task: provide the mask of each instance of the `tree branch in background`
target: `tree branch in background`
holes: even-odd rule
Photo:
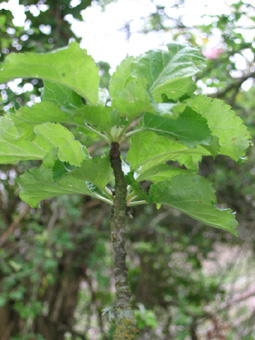
[[[240,78],[238,78],[233,82],[231,83],[222,90],[214,94],[212,94],[209,96],[216,98],[223,98],[226,94],[232,90],[234,90],[235,95],[237,94],[239,89],[243,83],[247,80],[251,78],[255,78],[255,71],[250,73],[249,73]],[[232,100],[233,102],[233,99]]]
[[[10,226],[1,237],[0,240],[0,248],[3,246],[9,237],[9,236],[13,234],[19,225],[21,221],[29,210],[31,208],[27,204]]]

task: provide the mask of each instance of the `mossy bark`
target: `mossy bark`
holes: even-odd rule
[[[115,179],[115,193],[112,219],[111,224],[111,237],[114,254],[114,268],[117,306],[116,315],[116,321],[117,325],[113,340],[135,339],[137,334],[135,318],[130,304],[131,294],[128,282],[128,272],[125,261],[126,259],[125,243],[126,239],[126,212],[127,206],[126,202],[127,186],[121,164],[119,145],[117,142],[113,142],[111,146],[110,157]]]

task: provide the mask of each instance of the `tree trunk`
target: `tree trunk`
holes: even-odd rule
[[[113,210],[113,214],[111,222],[111,237],[114,256],[114,269],[116,293],[116,321],[117,325],[113,340],[135,339],[137,333],[136,324],[130,301],[131,294],[128,282],[128,272],[125,261],[126,257],[125,245],[126,235],[126,214],[127,206],[126,202],[127,186],[121,164],[119,145],[117,142],[113,142],[111,146],[110,157],[115,179],[115,193]]]

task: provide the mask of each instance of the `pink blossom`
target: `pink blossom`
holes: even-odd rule
[[[209,59],[217,59],[219,55],[223,53],[225,51],[221,48],[213,48],[209,50],[203,52],[203,55]]]

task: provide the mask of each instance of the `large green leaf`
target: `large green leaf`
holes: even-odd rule
[[[14,163],[18,161],[29,160],[40,160],[44,158],[45,152],[41,146],[34,143],[30,141],[24,140],[18,140],[19,133],[17,129],[14,125],[12,121],[7,117],[1,117],[0,120],[0,164],[10,164]]]
[[[34,127],[33,135],[29,136],[30,140],[25,138],[21,135],[11,119],[7,117],[2,117],[0,120],[0,140],[1,144],[0,153],[0,164],[9,164],[25,160],[41,160],[52,149],[57,149],[57,153],[60,160],[76,166],[79,166],[85,158],[85,154],[86,150],[85,147],[75,140],[73,134],[67,129],[60,124],[48,123],[41,124]]]
[[[159,88],[158,90],[158,94],[157,92],[153,93],[153,97],[156,101],[160,102],[162,99],[162,92],[166,96],[168,100],[171,100],[176,101],[182,97],[185,96],[189,96],[193,94],[197,87],[192,78],[182,78],[180,79],[174,80],[170,83],[168,83],[165,87],[167,88]]]
[[[31,107],[25,107],[27,106],[22,107],[15,113],[10,115],[11,118],[15,125],[18,129],[21,135],[31,135],[33,132],[35,126],[41,124],[49,122],[62,123],[73,123],[73,117],[71,113],[62,110],[57,106],[56,106],[54,102],[46,101],[48,102],[41,102],[36,104]]]
[[[147,111],[151,106],[151,99],[149,94],[146,88],[147,86],[147,80],[143,77],[139,77],[132,75],[132,68],[134,64],[135,60],[132,56],[123,61],[117,68],[111,79],[109,88],[109,92],[112,99],[112,107],[118,109],[121,114],[125,114],[129,120],[133,120],[136,117]]]
[[[127,160],[131,165],[131,170],[139,170],[140,174],[158,165],[170,160],[178,161],[180,165],[184,164],[188,168],[196,168],[198,163],[201,159],[202,155],[210,155],[210,152],[200,146],[193,148],[187,146],[159,135],[153,132],[149,131],[143,131],[133,136],[131,140],[131,144],[129,150],[127,154]]]
[[[166,95],[170,99],[176,100],[186,94],[191,95],[196,87],[190,77],[196,74],[204,64],[205,58],[199,53],[197,49],[189,46],[174,43],[168,45],[168,51],[158,50],[152,50],[136,58],[130,57],[124,60],[119,66],[111,79],[109,90],[112,100],[112,106],[118,109],[120,113],[126,114],[129,120],[131,120],[147,111],[153,112],[152,106],[153,102],[152,97],[157,101],[162,101],[162,94]]]
[[[187,174],[196,173],[192,170],[188,170],[180,168],[172,167],[166,164],[162,164],[158,166],[156,166],[146,171],[141,174],[140,173],[136,179],[138,182],[146,180],[146,181],[150,181],[154,183],[158,183],[163,181],[168,180],[178,175],[183,174]]]
[[[92,57],[87,55],[86,51],[81,49],[77,43],[73,42],[66,48],[61,49],[48,53],[43,54],[27,53],[12,53],[8,55],[0,66],[0,83],[4,83],[17,78],[40,78],[52,81],[68,87],[82,96],[90,103],[96,103],[98,98],[98,90],[99,78],[98,69]]]
[[[68,107],[79,107],[83,105],[81,96],[80,96],[75,92],[69,88],[61,84],[46,80],[43,81],[44,87],[42,96],[42,100],[45,101],[50,101],[54,103],[58,106],[61,107],[61,106]]]
[[[110,107],[85,105],[79,108],[72,108],[62,107],[62,109],[56,105],[53,101],[45,101],[34,105],[31,107],[22,107],[14,114],[9,115],[22,136],[32,136],[35,126],[41,124],[48,122],[60,123],[78,126],[82,128],[86,128],[87,124],[100,131],[104,131],[107,135],[111,136],[111,131],[113,127],[118,125],[120,121],[118,114]]]
[[[49,168],[43,166],[39,168],[35,168],[27,171],[26,173],[19,177],[17,181],[21,190],[20,195],[21,199],[27,203],[32,207],[36,207],[40,201],[50,198],[66,194],[76,194],[89,195],[100,199],[102,195],[94,190],[92,183],[102,188],[108,183],[111,177],[111,168],[109,158],[105,158],[87,159],[82,163],[81,168],[70,171],[65,173],[56,180],[53,171]],[[105,200],[108,200],[110,204],[111,200],[107,196]]]
[[[85,122],[85,121],[90,125],[94,126],[94,125],[100,130],[106,132],[109,136],[111,133],[111,129],[116,125],[119,123],[119,117],[116,111],[117,110],[114,110],[110,107],[98,105],[99,106],[86,105],[78,109],[74,110],[74,121],[77,122]]]
[[[45,155],[51,148],[56,148],[58,157],[60,161],[70,163],[71,165],[80,166],[82,162],[85,158],[85,154],[83,150],[83,146],[79,142],[75,140],[73,134],[67,129],[60,124],[50,123],[46,123],[39,125],[37,125],[34,129],[36,136],[34,143],[38,145],[45,150]]]
[[[244,156],[247,148],[250,144],[249,140],[251,137],[246,127],[240,117],[239,117],[232,111],[230,106],[226,105],[223,101],[216,99],[209,98],[205,96],[196,96],[186,101],[191,108],[200,114],[207,119],[208,125],[213,135],[218,137],[220,148],[219,153],[226,155],[232,158],[237,161],[240,157]]]
[[[60,179],[57,183],[54,180],[53,175],[51,170],[46,168],[36,168],[27,171],[26,173],[19,177],[17,181],[19,185],[21,190],[20,195],[21,199],[27,203],[32,207],[37,207],[38,203],[43,200],[46,199],[66,194],[77,194],[92,195],[84,180],[74,178],[68,174]]]
[[[195,112],[191,109],[187,107],[182,114],[181,113],[177,119],[173,119],[152,114],[146,113],[143,118],[143,126],[147,129],[156,133],[163,136],[172,138],[188,146],[192,147],[198,144],[209,145],[212,137],[205,118]]]
[[[104,189],[107,184],[110,180],[112,175],[112,170],[109,157],[97,157],[93,158],[88,158],[84,161],[83,162],[79,168],[73,171],[72,172],[72,176],[75,178],[83,179],[85,181],[93,182],[95,185],[102,189]]]
[[[151,185],[150,194],[155,203],[165,204],[177,209],[197,220],[203,223],[229,232],[237,236],[236,226],[237,228],[237,222],[233,213],[228,209],[221,210],[214,206],[216,199],[212,185],[204,178],[198,175],[193,175],[189,174],[185,175],[181,174],[169,180]]]
[[[170,99],[176,100],[185,94],[191,94],[194,90],[194,86],[190,77],[199,72],[205,63],[205,58],[196,48],[186,45],[173,43],[167,45],[168,51],[158,50],[152,50],[147,52],[136,59],[136,63],[133,65],[132,74],[136,75],[139,78],[146,78],[150,92],[156,101],[162,101],[162,94],[164,94]]]

